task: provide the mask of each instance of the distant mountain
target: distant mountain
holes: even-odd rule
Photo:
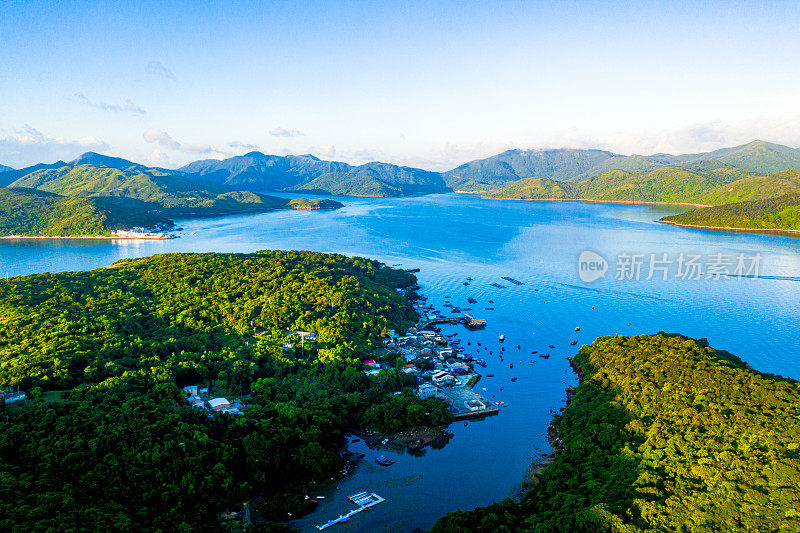
[[[68,164],[62,161],[57,161],[56,163],[50,164],[42,163],[20,169],[13,169],[6,171],[0,172],[0,187],[5,187],[22,177],[37,171],[46,169],[59,168]]]
[[[14,170],[12,167],[7,166],[0,164],[0,173]]]
[[[74,166],[66,164],[58,168],[44,168],[30,173],[9,184],[10,188],[24,188],[41,190],[65,196],[102,198],[117,205],[174,216],[213,216],[236,213],[293,208],[289,200],[245,191],[237,191],[218,184],[190,179],[157,169],[148,169],[138,164],[123,170],[110,167],[101,167],[85,164]],[[111,164],[125,165],[129,162],[112,158]]]
[[[800,150],[758,140],[744,145],[709,152],[676,155],[666,154],[624,156],[600,150],[561,149],[557,150],[511,150],[485,159],[475,160],[443,173],[446,183],[455,190],[470,191],[489,191],[501,188],[521,178],[545,178],[558,181],[577,180],[601,175],[614,170],[621,170],[635,173],[654,170],[671,165],[685,166],[697,163],[713,162],[719,165],[764,174],[800,169]]]
[[[613,170],[600,175],[577,180],[559,181],[543,178],[526,178],[515,182],[499,190],[488,193],[487,197],[514,199],[576,199],[600,201],[694,203],[706,205],[715,205],[776,197],[781,195],[800,192],[800,170],[765,175],[723,165],[714,159],[680,166],[667,166],[643,172],[629,172],[621,170]]]
[[[321,160],[311,155],[287,156],[268,155],[255,151],[244,155],[221,160],[204,160],[194,162],[179,169],[189,177],[207,180],[233,187],[254,191],[296,191],[357,196],[399,196],[438,193],[450,191],[439,173],[415,168],[375,162],[357,166],[341,162]]]
[[[98,167],[106,167],[121,170],[147,170],[149,167],[121,158],[99,154],[95,152],[86,152],[69,163],[71,166],[90,165]]]
[[[720,228],[747,229],[764,230],[768,229],[787,230],[800,230],[800,194],[788,194],[779,197],[735,203],[696,209],[680,214],[663,217],[658,221],[685,226],[698,226]]]
[[[468,191],[486,191],[502,188],[505,184],[527,177],[543,177],[556,180],[566,180],[588,172],[609,159],[621,156],[602,150],[557,149],[553,150],[510,150],[488,158],[471,161],[452,170],[442,173],[446,184],[455,190]]]
[[[124,208],[97,198],[70,198],[42,191],[19,188],[0,188],[0,236],[22,235],[27,236],[106,236],[117,230],[126,230],[134,227],[168,229],[174,225],[171,220],[139,210]]]

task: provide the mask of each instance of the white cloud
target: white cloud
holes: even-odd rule
[[[302,136],[305,134],[298,130],[290,129],[286,129],[281,127],[277,127],[269,132],[271,136],[282,137],[295,137]]]
[[[137,115],[142,115],[146,114],[146,111],[134,103],[130,100],[126,100],[124,104],[109,104],[100,102],[100,103],[93,102],[82,93],[76,93],[74,96],[77,101],[91,107],[106,111],[131,113]]]
[[[70,160],[87,151],[103,151],[109,148],[108,144],[94,136],[87,136],[75,139],[60,137],[53,137],[45,134],[30,125],[26,125],[22,130],[16,130],[11,134],[0,138],[0,163],[16,167],[23,167],[42,162],[53,162],[57,160]]]
[[[156,143],[163,148],[172,150],[176,150],[189,153],[200,154],[224,154],[224,152],[220,152],[208,144],[196,143],[187,144],[181,143],[175,140],[166,132],[155,128],[151,128],[144,132],[143,136],[146,142],[151,143]]]
[[[155,148],[148,156],[146,160],[146,165],[154,167],[168,167],[171,163],[169,156],[165,152],[159,148]]]
[[[161,62],[157,61],[150,61],[147,65],[146,69],[149,74],[165,79],[170,80],[175,80],[176,78],[173,72],[168,68],[164,66]]]
[[[261,148],[259,145],[255,144],[244,143],[239,141],[233,141],[228,143],[228,147],[236,149],[243,149],[248,151],[261,150]]]

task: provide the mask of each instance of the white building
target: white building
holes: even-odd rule
[[[434,373],[431,377],[432,383],[437,386],[440,386],[448,384],[453,384],[455,381],[455,377],[451,374],[445,371],[441,370]]]
[[[433,385],[429,383],[424,383],[418,388],[417,395],[422,399],[438,395],[438,388]]]
[[[225,409],[230,408],[230,402],[225,398],[215,398],[208,401],[210,408],[217,411]]]

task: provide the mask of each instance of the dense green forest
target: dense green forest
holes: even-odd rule
[[[10,189],[0,187],[0,236],[20,235],[33,236],[101,236],[110,235],[113,231],[138,227],[167,229],[173,226],[172,222],[164,217],[137,210],[115,205],[96,198],[69,198],[45,192],[20,188]]]
[[[800,230],[800,194],[791,194],[769,199],[728,204],[719,206],[695,209],[684,213],[663,217],[659,221],[685,225],[708,226],[728,228],[757,229],[779,229]]]
[[[214,216],[237,213],[266,211],[293,208],[289,200],[247,191],[237,191],[214,183],[188,179],[176,173],[159,169],[137,168],[122,169],[82,164],[38,170],[17,179],[9,187],[21,187],[51,192],[65,196],[100,197],[123,206],[156,212],[170,216]],[[342,207],[339,203],[327,200],[322,208]]]
[[[556,454],[521,501],[509,500],[472,511],[450,513],[437,522],[432,533],[479,531],[491,532],[660,531],[800,531],[800,382],[754,371],[733,355],[710,348],[705,342],[664,333],[656,335],[629,337],[603,337],[582,348],[574,359],[583,375],[568,407],[554,418]]]
[[[723,165],[713,161],[708,161],[684,166],[667,166],[643,172],[633,172],[614,170],[597,176],[567,181],[558,181],[536,177],[519,180],[502,189],[486,194],[492,198],[525,199],[576,199],[600,201],[691,203],[714,205],[771,198],[786,194],[800,193],[800,171],[788,171],[770,175],[762,175]]]
[[[305,252],[264,252],[249,254],[170,254],[120,262],[95,271],[15,277],[0,283],[0,386],[25,389],[33,399],[6,407],[0,425],[0,531],[217,531],[217,512],[257,497],[255,508],[270,519],[284,519],[305,509],[304,491],[340,472],[342,436],[350,426],[390,431],[413,425],[436,425],[450,421],[444,404],[434,399],[420,400],[408,390],[414,379],[393,368],[371,378],[363,373],[361,361],[372,354],[386,328],[405,329],[416,318],[407,298],[395,289],[412,287],[415,276],[365,259]],[[240,416],[188,407],[181,387],[194,384],[211,386],[211,395],[241,398],[247,406]],[[317,332],[319,340],[301,342],[295,331]]]

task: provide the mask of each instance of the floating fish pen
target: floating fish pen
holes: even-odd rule
[[[525,283],[510,277],[505,276],[501,278],[513,284],[518,286],[525,285]]]

